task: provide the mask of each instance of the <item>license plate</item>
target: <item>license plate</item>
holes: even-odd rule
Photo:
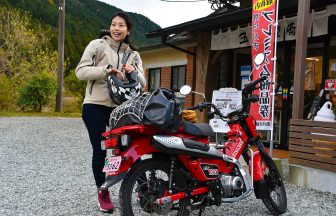
[[[119,170],[121,164],[121,160],[122,160],[121,156],[117,156],[113,157],[107,158],[105,160],[104,169],[103,167],[103,172],[115,172]]]

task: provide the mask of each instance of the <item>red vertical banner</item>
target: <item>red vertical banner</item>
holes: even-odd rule
[[[262,76],[268,76],[269,78],[260,84],[260,88],[253,93],[259,95],[259,102],[251,104],[251,114],[257,119],[257,130],[272,130],[272,98],[273,86],[269,84],[273,78],[274,68],[274,50],[275,46],[276,16],[277,11],[276,0],[253,0],[252,13],[252,41],[251,45],[252,51],[252,60],[253,64],[252,77],[253,80],[257,79]]]

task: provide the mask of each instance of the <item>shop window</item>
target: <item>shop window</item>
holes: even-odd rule
[[[149,70],[149,78],[148,87],[148,91],[151,91],[159,88],[161,84],[161,68],[152,68],[150,69]]]
[[[182,86],[186,84],[186,67],[185,65],[183,66],[176,66],[172,67],[171,72],[172,76],[171,81],[171,89],[175,91],[179,91],[179,90]]]
[[[318,90],[321,88],[322,78],[322,71],[323,57],[321,56],[312,56],[306,58],[305,77],[305,85],[304,89],[309,91],[313,91]]]
[[[328,75],[327,79],[336,79],[336,36],[333,36],[331,39],[329,50],[328,57],[329,55],[329,60]]]
[[[316,43],[312,44],[309,44],[308,47],[306,60],[305,73],[305,83],[304,87],[305,93],[304,101],[305,99],[304,113],[304,117],[306,118],[309,112],[311,104],[315,96],[318,96],[320,91],[324,86],[322,86],[323,84],[322,79],[323,57],[323,43]]]

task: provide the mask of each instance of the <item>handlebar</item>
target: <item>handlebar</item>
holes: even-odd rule
[[[222,115],[220,111],[215,104],[214,104],[210,102],[202,102],[194,106],[186,108],[186,110],[194,110],[198,109],[199,110],[203,110],[207,108],[211,108],[212,107],[215,111],[214,113],[222,117],[222,118],[226,118],[229,116],[226,116]]]
[[[257,102],[258,100],[259,102],[259,96],[257,95],[251,95],[247,100],[251,101],[253,103]]]
[[[199,109],[199,105],[194,105],[196,106],[192,106],[185,109],[187,110],[195,110]]]
[[[259,99],[258,95],[250,95],[249,97],[247,96],[253,92],[251,91],[253,91],[260,88],[255,86],[268,78],[267,76],[263,76],[259,78],[244,85],[244,89],[242,91],[243,96],[243,100],[242,102],[243,106],[240,112],[246,112],[251,102],[253,103],[259,101]],[[218,115],[223,120],[228,118],[232,113],[231,113],[227,115],[226,116],[222,114],[216,105],[210,102],[202,102],[194,106],[185,109],[190,110],[203,110],[207,108],[213,108],[214,112],[213,113]],[[234,113],[238,111],[234,111],[233,113]]]
[[[256,86],[259,83],[267,79],[267,76],[263,76],[259,78],[244,85],[243,93],[248,94],[257,89]]]
[[[202,102],[194,106],[187,108],[185,109],[188,110],[195,110],[197,109],[202,110],[212,106],[213,104],[209,102]]]

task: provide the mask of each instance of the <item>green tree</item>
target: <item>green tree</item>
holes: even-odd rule
[[[50,29],[38,23],[32,21],[30,16],[28,13],[19,11],[10,7],[0,6],[0,74],[2,83],[10,83],[10,90],[12,97],[6,97],[5,89],[2,89],[0,96],[1,104],[8,104],[5,106],[0,106],[0,110],[17,109],[18,92],[21,87],[26,85],[27,81],[31,79],[32,77],[40,74],[44,71],[50,73],[51,76],[56,74],[57,68],[57,51],[52,52],[48,49]]]
[[[121,11],[121,9],[96,0],[72,0],[66,1],[65,8],[65,58],[69,58],[69,68],[65,69],[68,71],[76,66],[86,45],[88,44],[90,40],[97,38],[102,29],[108,29],[110,25],[110,17],[117,11]],[[53,27],[54,34],[50,36],[53,43],[53,49],[57,49],[58,10],[57,0],[8,0],[9,4],[16,8],[29,12],[35,20]],[[140,46],[159,43],[160,39],[147,39],[145,33],[161,28],[159,26],[143,15],[135,13],[129,13],[133,23],[132,37],[132,41],[135,46]]]
[[[0,30],[0,39],[1,59],[5,59],[3,71],[4,70],[7,75],[15,79],[16,83],[20,83],[23,79],[27,79],[30,75],[38,73],[41,71],[56,71],[57,67],[57,54],[51,53],[48,49],[48,44],[50,29],[44,27],[37,23],[32,23],[31,18],[27,12],[21,12],[12,8],[2,7],[0,9],[0,21],[1,25]],[[33,25],[35,26],[35,30],[33,29]]]
[[[0,74],[0,81],[1,85],[0,90],[0,110],[8,111],[11,110],[15,109],[16,104],[10,101],[16,101],[16,100],[18,97],[18,95],[16,91],[14,90],[13,89],[9,78],[2,74]]]
[[[75,96],[82,100],[84,99],[86,86],[86,82],[78,79],[75,75],[75,74],[74,70],[71,70],[69,74],[64,80],[66,90],[71,93],[71,95]]]
[[[49,73],[42,73],[32,77],[27,83],[27,84],[20,89],[20,97],[18,103],[19,106],[23,109],[29,109],[29,110],[41,112],[42,108],[50,103],[52,98],[56,95],[57,89],[57,83],[56,78]]]

